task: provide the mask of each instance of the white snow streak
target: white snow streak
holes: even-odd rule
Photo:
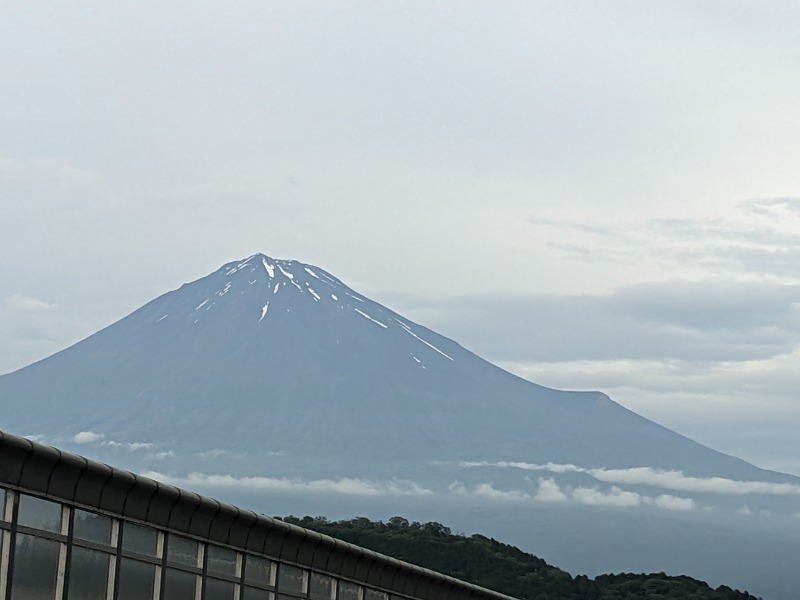
[[[377,324],[383,328],[387,330],[387,326],[379,321],[378,321],[360,310],[358,308],[354,308],[355,311],[360,314],[364,317]]]
[[[405,331],[426,345],[451,361],[454,361],[454,359],[430,343],[420,337],[413,332],[406,324],[396,319],[394,320],[401,325]]]
[[[278,268],[284,276],[291,280],[294,280],[294,275],[284,270],[282,266],[278,263]]]
[[[331,298],[335,301],[338,301],[338,297],[334,294],[331,294]]]
[[[319,302],[321,298],[320,297],[311,287],[307,287],[308,290],[312,295],[315,299],[315,301]]]
[[[209,302],[209,301],[210,300],[206,299],[195,308],[196,311],[203,307],[203,306]]]
[[[250,264],[250,260],[257,256],[255,255],[249,257],[242,262],[231,268],[224,274],[231,275],[237,272]]]
[[[270,278],[274,278],[274,270],[273,266],[268,263],[265,258],[262,258],[262,263]]]
[[[260,323],[266,315],[268,310],[269,303],[268,302],[263,305],[260,319],[259,320]]]
[[[310,275],[315,278],[319,279],[318,275],[311,269],[308,267],[304,267],[304,270]]]
[[[279,289],[280,284],[279,283],[275,283],[275,285],[273,289],[273,294],[277,294],[277,293]]]
[[[166,314],[164,315],[158,319],[157,320],[156,322],[159,322],[167,318],[169,316]]]

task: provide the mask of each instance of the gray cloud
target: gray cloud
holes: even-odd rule
[[[757,198],[743,201],[740,206],[754,213],[765,216],[775,220],[782,220],[789,214],[800,218],[800,198],[796,197],[784,197],[780,198]]]
[[[800,286],[722,281],[670,281],[639,284],[622,288],[608,295],[590,295],[476,296],[449,298],[421,306],[429,326],[452,337],[477,353],[496,361],[543,362],[626,359],[647,360],[740,361],[769,358],[790,352],[800,343]]]
[[[800,236],[780,225],[785,225],[784,221],[777,221],[771,218],[765,222],[754,222],[743,212],[736,220],[726,220],[722,218],[704,218],[698,219],[676,218],[648,220],[644,225],[644,230],[658,238],[663,238],[671,246],[699,244],[694,248],[695,255],[701,256],[704,251],[713,256],[714,252],[732,246],[745,246],[752,245],[761,247],[776,248],[795,247],[800,241]],[[674,252],[678,248],[670,248]]]
[[[724,268],[734,272],[739,271],[761,275],[791,278],[796,280],[800,274],[798,267],[800,259],[800,247],[796,243],[794,247],[784,248],[766,248],[734,246],[717,248],[713,252],[695,253],[679,253],[684,260],[699,259],[701,263],[711,268]]]
[[[247,457],[247,453],[233,452],[225,449],[215,448],[210,450],[197,453],[198,457],[206,459],[214,459],[221,458],[225,460],[234,459],[242,459]],[[270,451],[266,452],[266,456],[282,456],[283,452]]]
[[[175,456],[175,452],[172,450],[167,451],[162,451],[151,454],[148,458],[151,458],[155,460],[164,460],[169,458],[173,458]]]
[[[800,252],[799,212],[800,198],[763,198],[740,202],[724,217],[666,217],[644,220],[624,227],[618,224],[558,221],[533,218],[528,221],[535,226],[552,229],[561,234],[558,240],[549,242],[550,247],[563,253],[567,258],[591,263],[650,264],[677,274],[683,269],[707,277],[745,275],[758,280],[771,277],[786,278],[797,281],[800,276],[797,260]],[[564,233],[572,233],[566,242],[563,238]]]

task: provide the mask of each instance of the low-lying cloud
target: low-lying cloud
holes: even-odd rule
[[[318,494],[326,494],[330,493],[353,496],[425,496],[432,495],[433,491],[410,480],[396,480],[378,481],[356,478],[325,479],[309,480],[257,476],[243,477],[221,474],[206,474],[194,472],[184,477],[177,477],[155,471],[143,472],[144,476],[170,484],[191,489],[200,488],[226,489],[231,488],[254,491],[282,493],[300,492]]]
[[[204,459],[215,459],[219,458],[232,459],[243,459],[247,457],[247,452],[233,452],[225,449],[215,448],[209,450],[197,453],[197,456]],[[271,451],[264,453],[268,456],[281,456],[283,452],[273,452]]]
[[[99,443],[101,446],[118,450],[127,450],[132,452],[144,450],[156,449],[156,444],[152,442],[122,442],[111,439],[106,439],[106,434],[94,431],[79,431],[68,440],[76,444],[90,444]],[[174,455],[173,451],[155,453],[153,456],[161,458]]]
[[[680,471],[654,469],[650,467],[641,467],[626,469],[591,469],[586,472],[601,481],[611,482],[634,485],[646,485],[681,491],[735,495],[757,494],[770,495],[800,495],[800,485],[757,481],[741,481],[718,477],[701,478],[685,475]]]
[[[92,443],[100,441],[105,437],[104,434],[90,431],[81,431],[73,436],[71,439],[72,442],[78,444],[85,444]]]
[[[459,466],[467,468],[483,467],[512,468],[528,471],[543,471],[557,474],[570,473],[581,473],[586,474],[601,482],[619,485],[641,485],[686,492],[719,494],[738,496],[752,494],[783,496],[790,495],[800,495],[800,485],[759,481],[742,481],[719,477],[697,477],[685,475],[682,471],[658,469],[650,467],[639,467],[620,469],[586,468],[570,464],[545,463],[541,464],[507,461],[497,462],[460,462]]]
[[[162,451],[154,453],[149,457],[158,460],[163,460],[168,458],[172,458],[175,456],[175,452],[172,450],[167,451]]]
[[[155,444],[150,442],[120,442],[112,440],[102,442],[102,445],[117,449],[125,449],[132,451],[151,449],[155,447]]]
[[[539,478],[538,490],[535,497],[536,500],[544,502],[565,502],[569,500],[569,498],[561,489],[559,485],[555,482],[553,478]]]
[[[602,491],[597,488],[578,487],[573,490],[571,495],[574,500],[581,504],[590,505],[626,507],[635,507],[642,504],[642,497],[639,493],[623,490],[616,486],[612,486],[609,491]]]
[[[650,496],[622,489],[616,485],[607,490],[603,490],[597,487],[589,487],[579,486],[575,487],[561,486],[551,477],[540,477],[537,483],[537,489],[534,494],[521,490],[501,490],[488,483],[481,483],[470,489],[457,482],[449,486],[449,491],[463,497],[467,496],[497,502],[523,504],[538,502],[556,504],[578,504],[582,505],[624,508],[632,508],[650,506],[658,509],[674,511],[690,511],[698,507],[693,499],[664,494],[656,496]]]

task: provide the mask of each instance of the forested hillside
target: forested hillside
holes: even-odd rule
[[[282,520],[310,529],[524,600],[629,600],[654,599],[727,600],[754,599],[752,595],[721,586],[715,590],[705,583],[686,576],[669,576],[663,573],[602,575],[592,580],[585,576],[575,577],[535,556],[524,552],[517,548],[480,535],[466,536],[452,533],[448,527],[434,522],[422,524],[394,516],[385,523],[362,518],[333,522],[321,517],[289,517]]]

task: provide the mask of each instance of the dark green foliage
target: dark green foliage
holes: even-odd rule
[[[448,527],[436,522],[425,523],[411,522],[401,517],[393,517],[386,522],[375,522],[363,517],[333,523],[324,517],[289,517],[282,520],[412,563],[524,600],[635,600],[650,599],[729,600],[754,599],[752,595],[721,586],[715,590],[705,583],[686,576],[669,576],[664,573],[600,575],[593,580],[581,575],[573,578],[569,573],[548,564],[543,560],[517,548],[477,534],[468,537],[452,533]]]

